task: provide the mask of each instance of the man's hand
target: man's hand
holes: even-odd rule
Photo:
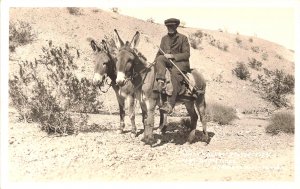
[[[174,59],[174,55],[172,54],[165,54],[164,56],[168,59]]]

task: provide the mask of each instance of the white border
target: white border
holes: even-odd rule
[[[99,183],[92,182],[52,183],[12,183],[8,182],[8,111],[7,112],[8,104],[8,64],[8,34],[9,12],[9,7],[102,7],[104,8],[119,7],[192,7],[196,6],[203,7],[273,7],[292,7],[296,8],[296,33],[295,31],[296,37],[296,60],[295,64],[297,73],[299,73],[299,68],[298,63],[300,63],[299,53],[300,47],[299,29],[300,17],[299,15],[300,11],[299,0],[248,0],[244,1],[240,0],[212,0],[208,1],[204,0],[176,0],[158,0],[146,1],[130,0],[82,0],[78,1],[62,0],[51,0],[47,1],[37,0],[14,0],[10,1],[6,0],[2,0],[1,3],[1,172],[0,176],[1,180],[1,188],[52,188],[68,187],[77,188],[99,188]],[[128,186],[136,188],[146,187],[147,188],[168,187],[176,188],[197,187],[201,187],[205,188],[209,187],[224,188],[251,188],[255,187],[272,188],[295,188],[300,185],[299,182],[299,164],[296,157],[295,159],[295,167],[296,171],[295,178],[296,182],[235,182],[227,183],[222,182],[206,183],[200,182],[185,183],[181,182],[169,183],[158,183],[154,182],[144,183],[125,183],[121,182],[111,183],[101,183],[102,188],[124,188],[124,186]],[[296,127],[300,125],[299,118],[295,116],[296,133],[295,135],[296,139],[295,152],[297,152],[297,156],[299,160],[298,152],[300,152],[299,139],[299,135],[298,133],[300,130]],[[299,115],[298,112],[299,104],[298,95],[295,98],[295,115]],[[296,73],[296,94],[299,94],[299,77]]]

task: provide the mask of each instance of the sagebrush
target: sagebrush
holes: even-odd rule
[[[208,121],[212,121],[216,122],[221,125],[231,124],[229,123],[238,118],[236,114],[236,111],[232,108],[221,104],[215,103],[213,103],[208,105],[207,110],[206,118]]]
[[[294,134],[295,130],[295,117],[293,113],[289,112],[278,112],[280,113],[273,114],[270,120],[270,122],[268,126],[266,128],[266,132],[271,134],[274,135],[275,135],[281,132]]]
[[[102,102],[96,97],[98,96],[97,89],[86,77],[78,78],[75,73],[77,69],[77,65],[75,63],[75,59],[79,54],[77,49],[66,44],[64,48],[52,46],[52,43],[49,43],[49,47],[43,47],[41,56],[33,62],[23,61],[19,63],[19,73],[9,79],[9,92],[12,104],[18,111],[22,118],[28,120],[40,123],[41,128],[49,133],[74,133],[86,121],[87,116],[81,115],[79,120],[75,121],[74,120],[71,115],[72,112],[85,113],[98,113],[102,106]]]
[[[269,69],[264,68],[264,75],[261,74],[257,76],[257,79],[252,80],[253,83],[258,90],[264,98],[271,102],[276,106],[279,107],[283,107],[288,105],[288,103],[286,97],[287,94],[294,94],[295,80],[294,76],[290,74],[285,73],[281,70],[276,69],[275,71],[267,70]]]
[[[21,46],[26,45],[31,43],[36,39],[37,35],[34,31],[32,27],[29,23],[22,21],[18,20],[16,21],[10,21],[9,24],[9,51],[11,52],[15,52],[15,49],[19,46]]]
[[[81,9],[77,7],[67,7],[68,12],[72,15],[76,15],[75,16],[81,15]]]
[[[232,73],[238,77],[239,79],[244,80],[248,80],[246,79],[250,78],[250,73],[245,63],[243,62],[237,62],[237,67],[232,70]]]

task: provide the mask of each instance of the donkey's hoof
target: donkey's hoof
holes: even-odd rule
[[[122,134],[123,132],[123,130],[122,129],[118,129],[117,132],[117,134]]]
[[[191,131],[189,135],[187,140],[189,144],[192,144],[194,141],[196,137],[196,130],[195,129]]]
[[[152,145],[156,143],[156,139],[152,136],[146,136],[141,140],[147,145]]]
[[[136,131],[132,131],[130,135],[132,138],[138,137],[137,136],[137,132]]]

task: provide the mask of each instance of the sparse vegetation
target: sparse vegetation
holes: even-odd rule
[[[251,49],[253,52],[258,53],[259,53],[260,50],[258,46],[252,46]]]
[[[266,132],[271,134],[274,135],[275,135],[281,132],[294,134],[295,130],[295,117],[293,113],[289,112],[278,112],[280,113],[273,114],[270,120],[270,122],[268,126],[266,128]]]
[[[119,14],[120,10],[118,7],[114,7],[110,9],[113,11],[111,12],[118,14]]]
[[[249,38],[249,42],[252,43],[253,42],[253,38]]]
[[[281,70],[276,69],[275,71],[271,71],[265,68],[264,69],[264,75],[258,75],[258,78],[252,81],[256,86],[259,91],[260,91],[264,98],[268,100],[278,107],[288,106],[287,105],[286,94],[294,94],[295,79],[293,75],[287,74],[286,74]]]
[[[236,43],[240,45],[242,42],[242,40],[238,37],[235,38]]]
[[[9,92],[12,104],[18,111],[22,119],[39,123],[42,130],[46,131],[48,133],[53,133],[68,134],[76,132],[86,121],[87,116],[80,114],[79,120],[74,121],[75,118],[72,119],[71,112],[87,113],[97,113],[102,106],[102,102],[98,101],[96,86],[93,86],[90,81],[85,78],[80,79],[73,73],[78,69],[74,61],[78,50],[66,44],[65,49],[58,47],[53,47],[51,42],[49,44],[49,48],[42,47],[42,53],[39,59],[32,62],[24,61],[19,64],[19,73],[11,78],[9,80]]]
[[[198,31],[194,33],[189,35],[189,39],[191,47],[195,49],[199,49],[200,48],[200,44],[202,43],[203,32],[200,30],[198,30]]]
[[[76,7],[67,7],[68,12],[72,15],[79,16],[77,15],[81,15],[81,11],[80,8]]]
[[[19,20],[15,22],[11,21],[9,24],[9,48],[10,52],[15,52],[15,49],[19,46],[21,46],[26,45],[31,43],[35,40],[37,36],[35,32],[33,31],[32,26],[28,23],[23,21],[19,21]]]
[[[245,63],[241,62],[237,62],[237,67],[232,70],[232,73],[242,80],[246,80],[250,77],[250,73]]]
[[[154,19],[152,18],[148,18],[150,19],[145,20],[150,23],[154,23]]]
[[[225,125],[228,124],[235,119],[237,119],[236,111],[232,108],[227,106],[215,103],[211,104],[209,104],[207,108],[207,118],[209,121],[213,121],[221,125]]]
[[[261,70],[262,64],[263,63],[259,61],[254,58],[248,58],[249,62],[248,65],[253,69],[257,70],[257,71]]]
[[[267,59],[268,61],[268,53],[264,52],[262,55],[262,60],[266,61]]]

